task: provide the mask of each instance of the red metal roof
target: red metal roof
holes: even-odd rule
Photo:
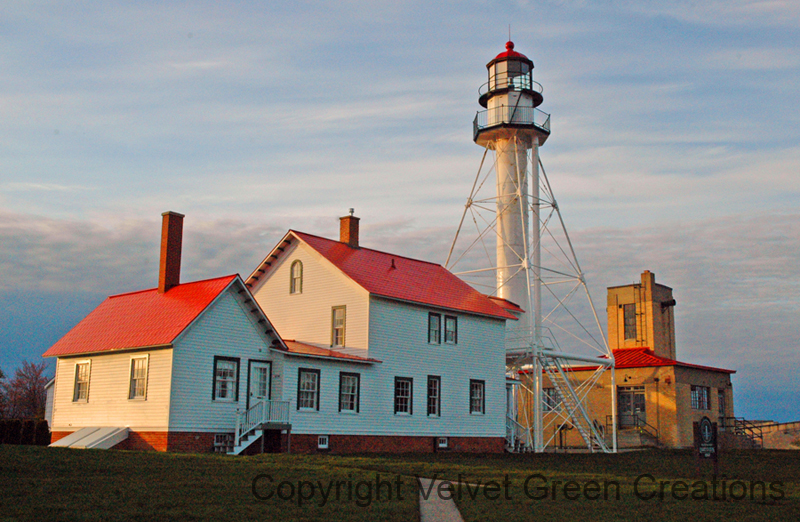
[[[159,293],[156,288],[109,297],[42,355],[45,357],[84,354],[154,346],[169,345],[181,334],[238,275],[230,275],[225,277],[177,285],[164,293]]]
[[[506,51],[499,54],[495,57],[494,61],[507,59],[510,58],[519,58],[529,60],[526,56],[518,52],[514,51],[514,44],[511,40],[506,43]]]
[[[614,350],[613,353],[615,360],[615,367],[619,369],[643,367],[670,366],[677,366],[727,373],[735,373],[735,370],[731,370],[693,364],[687,363],[672,359],[662,357],[655,355],[653,349],[646,348],[631,348]]]
[[[521,313],[526,313],[520,306],[513,302],[496,296],[486,296],[498,305],[507,310],[516,312]]]
[[[344,243],[300,232],[290,231],[332,263],[350,278],[371,294],[438,307],[483,315],[516,320],[517,318],[496,304],[485,295],[477,291],[440,265],[364,248],[354,248]]]
[[[306,355],[327,358],[342,359],[346,361],[354,361],[374,363],[378,363],[383,362],[376,359],[357,356],[343,353],[330,349],[320,347],[292,340],[283,340],[288,349],[288,352],[292,354]]]
[[[613,350],[613,354],[615,359],[615,368],[619,369],[649,367],[672,366],[676,366],[731,374],[736,373],[735,370],[731,370],[693,364],[687,363],[672,359],[662,357],[655,355],[653,350],[646,347],[640,348],[629,348]],[[597,368],[592,366],[583,367],[573,367],[571,371],[592,370]]]

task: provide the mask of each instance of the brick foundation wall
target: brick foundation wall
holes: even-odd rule
[[[478,453],[503,453],[505,441],[500,437],[448,437],[448,449],[435,448],[435,438],[430,436],[375,436],[353,435],[329,435],[329,450],[321,450],[317,449],[318,435],[291,434],[291,453],[305,454],[322,453],[340,454],[359,453],[431,453],[439,451]],[[207,453],[213,451],[214,433],[196,432],[139,432],[131,431],[126,440],[116,445],[113,449],[147,451],[167,451],[193,453]],[[287,452],[288,444],[287,434],[281,434],[279,439],[266,441],[265,450]],[[261,452],[261,442],[257,440],[244,454],[256,454]],[[51,432],[51,443],[63,438],[73,432]]]
[[[74,432],[51,432],[51,437],[50,442],[51,444],[69,435]]]
[[[113,449],[147,451],[167,451],[168,439],[168,432],[140,432],[130,431],[127,439],[114,446]]]
[[[375,436],[353,435],[329,435],[329,450],[321,450],[317,449],[318,435],[292,434],[291,439],[291,453],[328,453],[337,454],[360,453],[432,453],[438,451],[481,453],[504,453],[505,439],[500,437],[448,437],[448,449],[439,449],[435,447],[435,438],[431,436]],[[286,452],[286,436],[284,433],[282,448]]]
[[[194,453],[208,453],[214,451],[214,444],[215,434],[202,432],[168,432],[168,442],[167,451]]]

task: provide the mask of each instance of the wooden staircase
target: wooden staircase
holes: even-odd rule
[[[266,429],[292,430],[289,418],[290,406],[289,401],[280,401],[262,400],[256,402],[246,410],[242,411],[237,410],[236,417],[236,425],[233,448],[229,450],[227,454],[239,455],[263,436]]]

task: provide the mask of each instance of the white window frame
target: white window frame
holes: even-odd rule
[[[297,397],[297,407],[298,411],[319,411],[320,397],[321,370],[310,368],[298,368],[298,374]],[[313,375],[314,379],[304,381],[304,375]],[[313,388],[307,386],[313,382]]]
[[[329,435],[318,435],[318,449],[322,449],[325,450],[329,449],[330,442],[330,438]]]
[[[80,361],[76,361],[74,369],[73,402],[78,402],[83,403],[88,402],[91,373],[91,360],[82,360]],[[86,366],[86,373],[85,380],[79,380],[79,367]],[[79,385],[85,385],[85,394],[79,394]]]
[[[331,347],[345,347],[346,321],[346,306],[332,306],[331,341]],[[338,325],[337,312],[341,312],[341,324]]]
[[[448,437],[437,437],[437,448],[440,449],[447,449],[449,446],[449,442]]]
[[[475,415],[485,415],[485,380],[470,379],[469,392],[469,406],[470,414]]]
[[[147,391],[149,372],[149,354],[139,356],[131,356],[130,365],[129,400],[133,400],[142,401],[147,399]],[[144,361],[143,376],[135,376],[136,367],[136,363],[140,361]],[[137,386],[137,381],[142,381],[141,388],[141,395],[136,394],[139,388]]]

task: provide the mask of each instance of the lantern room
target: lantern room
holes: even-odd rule
[[[541,85],[533,81],[533,62],[524,55],[514,50],[514,43],[510,41],[506,43],[506,51],[499,54],[487,64],[488,74],[488,82],[482,86],[479,101],[480,105],[486,108],[488,103],[488,99],[497,95],[506,94],[510,91],[524,92],[532,97],[533,107],[537,107],[543,102],[542,89]]]

